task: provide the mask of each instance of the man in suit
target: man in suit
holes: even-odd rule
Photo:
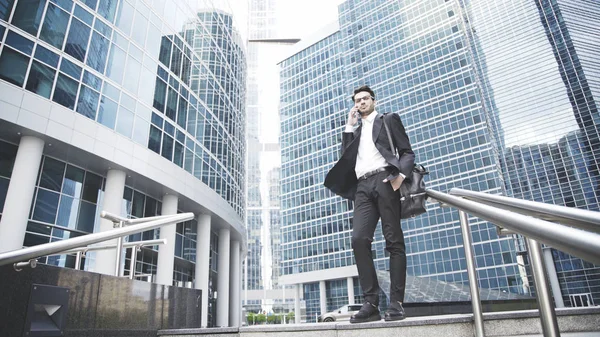
[[[403,125],[398,115],[394,113],[385,115],[377,113],[375,109],[375,94],[367,85],[354,90],[353,101],[355,106],[350,110],[347,123],[342,139],[342,156],[326,176],[324,185],[337,194],[345,198],[354,200],[354,209],[352,245],[365,302],[359,312],[351,317],[350,323],[359,323],[380,320],[379,303],[379,286],[372,255],[371,246],[378,221],[381,217],[382,228],[390,258],[390,304],[384,318],[387,322],[406,318],[403,307],[406,277],[406,260],[404,238],[400,223],[400,196],[398,190],[404,179],[413,169],[415,157]],[[384,118],[391,134],[392,140],[398,152],[398,158],[393,154],[383,122]]]

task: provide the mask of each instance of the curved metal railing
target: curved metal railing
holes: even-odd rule
[[[113,221],[118,228],[108,231],[94,233],[74,238],[34,246],[7,252],[0,253],[0,266],[11,264],[15,264],[15,269],[27,265],[35,266],[35,259],[45,256],[69,252],[74,249],[87,250],[84,248],[89,245],[117,238],[119,242],[114,246],[117,251],[117,261],[120,261],[120,255],[123,247],[122,238],[126,236],[154,229],[166,225],[173,225],[177,223],[190,220],[194,218],[194,213],[184,213],[173,215],[168,215],[135,219],[127,219],[103,211],[100,216],[109,220]],[[118,262],[116,275],[120,277],[120,265]],[[121,227],[124,225],[131,225],[126,227]],[[88,250],[94,248],[88,246]]]
[[[432,190],[427,190],[428,197],[437,201],[443,206],[450,206],[458,209],[459,213],[468,272],[475,327],[475,336],[484,337],[482,309],[479,294],[470,229],[467,213],[492,223],[512,233],[520,234],[526,238],[535,286],[543,333],[547,337],[558,337],[560,334],[546,275],[546,268],[542,260],[542,243],[592,263],[600,264],[600,213],[584,210],[523,200],[454,188],[450,191],[451,195]]]

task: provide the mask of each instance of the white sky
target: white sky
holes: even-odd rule
[[[258,80],[258,96],[260,109],[259,122],[259,142],[264,143],[277,143],[280,134],[279,113],[279,67],[277,63],[283,60],[291,46],[275,45],[263,45],[259,50],[258,61],[258,72],[261,76]],[[277,30],[279,38],[294,38],[305,39],[313,35],[321,28],[338,18],[338,5],[345,0],[276,0],[278,25]],[[263,228],[262,232],[263,252],[262,256],[263,280],[266,290],[271,288],[272,263],[271,254],[264,251],[270,247],[269,215],[266,209],[263,213]],[[260,188],[264,206],[269,204],[267,173],[273,168],[281,165],[280,153],[274,152],[262,152],[260,159],[261,181]]]

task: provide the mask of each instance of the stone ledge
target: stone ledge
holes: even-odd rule
[[[380,321],[357,324],[352,324],[348,322],[293,324],[281,325],[263,325],[235,328],[215,328],[193,329],[162,330],[158,331],[158,336],[174,336],[181,337],[204,336],[234,336],[264,334],[273,337],[292,335],[300,337],[313,337],[316,331],[321,337],[338,336],[336,337],[368,336],[373,333],[379,336],[395,336],[398,332],[397,328],[402,328],[403,333],[410,333],[414,336],[430,336],[443,331],[445,337],[461,336],[467,333],[472,334],[473,314],[455,314],[450,315],[411,317],[401,321],[390,322]],[[537,309],[520,311],[485,313],[483,314],[486,336],[508,336],[526,334],[534,335],[542,332]],[[600,307],[588,307],[584,308],[566,308],[556,309],[557,318],[562,332],[576,332],[587,331],[600,332],[600,320],[596,318],[600,315]],[[505,325],[510,323],[510,328]]]
[[[221,328],[201,328],[179,329],[172,329],[158,330],[157,334],[158,336],[171,335],[206,335],[229,334],[233,334],[237,335],[239,332],[239,328],[235,327],[223,327]]]

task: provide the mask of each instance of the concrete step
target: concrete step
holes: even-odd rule
[[[345,322],[274,325],[264,325],[235,328],[160,330],[157,336],[172,337],[288,337],[370,337],[378,336],[389,337],[403,336],[420,337],[440,336],[445,337],[469,337],[474,336],[473,314],[458,314],[452,315],[417,317],[410,317],[402,321],[394,322],[387,322],[381,321],[358,324],[352,324]],[[486,337],[532,337],[542,336],[542,330],[538,310],[525,310],[521,311],[490,313],[484,313],[484,328]],[[559,328],[563,337],[595,337],[600,336],[600,306],[590,308],[565,308],[556,310],[558,319]]]

